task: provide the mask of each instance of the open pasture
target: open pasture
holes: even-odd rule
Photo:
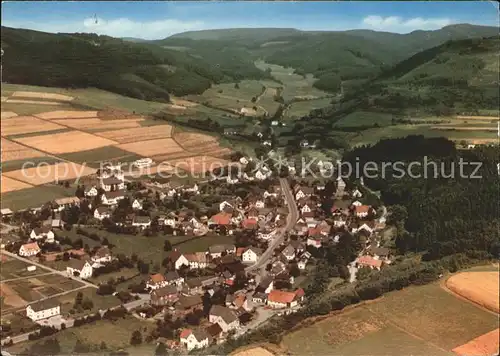
[[[335,123],[335,126],[342,127],[372,126],[374,125],[383,126],[387,126],[391,124],[393,118],[392,114],[381,113],[364,111],[356,111],[345,116]]]
[[[11,97],[31,98],[40,99],[48,99],[58,101],[71,101],[75,98],[71,96],[54,93],[39,92],[23,91],[16,91],[12,93]]]
[[[131,152],[146,157],[151,157],[160,155],[164,155],[175,154],[184,152],[184,149],[180,146],[171,138],[163,138],[154,140],[140,141],[122,144],[117,145],[117,147],[123,150]]]
[[[19,138],[14,141],[16,141],[35,148],[42,151],[54,154],[77,152],[116,144],[116,142],[114,141],[87,133],[78,131],[70,131],[68,132],[64,132],[51,135],[49,139],[47,136],[34,136]]]
[[[167,160],[169,161],[167,162],[177,169],[179,169],[193,173],[191,174],[210,172],[215,169],[227,166],[229,163],[229,161],[223,159],[207,156],[202,155],[193,157]]]
[[[40,206],[55,199],[70,196],[74,196],[75,192],[73,188],[65,188],[59,185],[39,186],[33,186],[27,184],[28,188],[20,190],[12,191],[6,193],[2,191],[1,207],[16,210]]]
[[[40,113],[35,115],[35,116],[45,120],[64,119],[68,119],[89,118],[93,118],[97,117],[98,111],[87,111],[65,110],[59,110],[55,111]]]
[[[389,293],[378,300],[354,307],[309,325],[305,323],[303,327],[284,336],[283,342],[290,352],[295,355],[330,354],[411,355],[451,355],[453,349],[468,342],[472,339],[498,328],[498,320],[495,315],[453,295],[442,289],[439,282],[419,287],[414,286]],[[310,340],[306,344],[303,340]]]
[[[128,119],[122,120],[102,120],[98,118],[83,118],[81,119],[69,119],[53,120],[53,122],[76,129],[83,130],[105,130],[116,129],[135,128],[140,127],[140,123],[141,119],[129,120]]]
[[[18,116],[18,114],[14,112],[10,111],[3,111],[5,112],[1,112],[1,119],[5,119]]]
[[[27,267],[31,265],[30,264],[20,260],[15,259],[5,255],[2,255],[2,259],[0,273],[0,279],[3,281],[7,280],[21,277],[34,276],[38,274],[47,272],[47,271],[38,267],[35,271],[27,271]]]
[[[3,136],[16,135],[37,132],[53,131],[55,130],[64,129],[64,127],[57,124],[45,121],[32,116],[17,116],[1,120],[1,131]]]
[[[100,162],[106,162],[110,161],[115,162],[132,162],[136,160],[141,158],[141,156],[135,154],[121,149],[115,146],[107,146],[103,147],[82,151],[63,154],[59,156],[64,159],[72,162],[76,162],[81,164],[86,163],[90,166],[97,168]]]
[[[1,140],[1,163],[15,160],[22,160],[30,158],[41,157],[46,155],[41,152],[31,148],[26,147],[17,143],[11,141],[2,137]]]
[[[18,188],[16,189],[11,189],[7,191],[27,188],[31,185],[41,185],[59,180],[59,181],[70,180],[96,173],[96,170],[92,168],[72,162],[60,162],[52,165],[41,165],[14,171],[7,172],[2,174],[2,181],[5,178],[13,178],[7,181],[7,185],[11,185]],[[27,186],[22,188],[16,184],[24,182]],[[4,188],[2,183],[2,193]]]
[[[117,130],[101,132],[98,135],[108,139],[113,140],[121,144],[134,142],[139,141],[143,141],[152,140],[171,137],[172,129],[172,125],[157,125],[153,126],[132,128],[128,128]]]
[[[497,313],[500,313],[499,302],[500,294],[499,289],[499,272],[463,272],[450,277],[446,282],[446,287],[460,296],[470,301]]]
[[[9,173],[5,173],[1,175],[1,193],[4,194],[4,193],[16,191],[32,187],[32,185],[26,183],[6,176]]]
[[[326,98],[322,99],[310,100],[303,101],[299,101],[292,103],[288,110],[285,112],[284,117],[288,119],[297,119],[307,115],[313,110],[322,108],[328,106],[331,102],[331,98]]]

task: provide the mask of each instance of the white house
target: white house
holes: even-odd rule
[[[249,248],[245,250],[242,254],[242,262],[245,263],[253,263],[257,262],[257,261],[262,254],[262,250],[258,248],[254,247],[249,247]]]
[[[33,240],[39,240],[45,238],[49,242],[55,241],[54,240],[54,234],[49,227],[43,227],[41,228],[36,228],[32,230],[30,234],[30,238]]]
[[[117,191],[106,192],[101,196],[101,200],[102,204],[110,206],[112,205],[116,205],[117,204],[119,200],[124,199],[125,195],[125,192],[121,190],[115,190]]]
[[[98,191],[96,187],[95,186],[91,186],[93,187],[85,188],[84,195],[87,197],[94,197],[98,195]]]
[[[296,254],[295,255],[295,250],[293,246],[289,245],[282,251],[282,255],[289,261],[293,260],[294,259]]]
[[[60,302],[55,298],[51,298],[46,300],[41,301],[31,304],[26,307],[26,313],[27,317],[36,322],[36,321],[49,318],[55,316],[60,315]]]
[[[362,197],[362,193],[357,189],[355,189],[352,193],[352,197],[355,198],[360,198]]]
[[[276,232],[276,230],[272,230],[274,231],[266,232],[267,231],[259,232],[257,235],[258,238],[264,240],[268,240],[272,239]]]
[[[236,329],[240,326],[239,320],[235,312],[229,308],[218,305],[213,305],[210,310],[209,315],[209,323],[217,323],[225,333],[226,332]]]
[[[278,290],[274,290],[269,293],[267,301],[267,305],[274,309],[287,308],[291,308],[296,307],[303,298],[305,292],[301,289],[299,289],[294,292],[290,292]]]
[[[298,261],[297,265],[300,270],[305,270],[307,264],[307,260],[306,259],[302,259]]]
[[[123,180],[113,175],[113,176],[108,177],[104,178],[101,179],[101,188],[105,190],[107,192],[109,192],[113,190],[121,190],[125,188],[125,185]]]
[[[112,256],[110,251],[108,247],[104,246],[102,246],[95,252],[91,259],[92,262],[101,264],[108,263],[112,261]]]
[[[88,260],[70,259],[69,266],[67,266],[66,271],[68,276],[74,276],[76,271],[77,272],[77,276],[83,279],[88,279],[92,276],[93,272],[93,268],[91,264]]]
[[[352,205],[355,207],[360,206],[363,204],[357,200],[352,203]]]
[[[255,178],[259,180],[266,180],[270,174],[268,173],[264,173],[263,170],[259,169],[255,174]]]
[[[233,205],[226,201],[224,201],[219,204],[219,210],[223,212],[226,207],[230,208],[234,208]]]
[[[95,218],[102,221],[103,220],[106,218],[110,218],[111,216],[111,212],[108,207],[106,207],[102,206],[104,207],[99,207],[95,209],[94,214],[94,218]]]
[[[150,278],[146,283],[146,287],[150,290],[155,290],[167,286],[168,284],[165,278],[162,274],[158,273],[150,276]]]
[[[34,243],[23,244],[20,248],[18,254],[21,256],[25,257],[36,256],[41,250],[37,242],[32,242]]]
[[[249,162],[247,158],[243,157],[242,156],[239,160],[240,163],[244,165],[247,165]]]
[[[135,210],[142,210],[143,206],[141,202],[139,200],[135,199],[132,204],[132,208]]]
[[[235,245],[227,244],[216,244],[218,245],[213,245],[208,248],[208,253],[211,257],[212,258],[217,258],[221,257],[223,253],[230,254],[234,254],[236,253],[236,249]]]
[[[165,225],[172,226],[170,227],[175,228],[176,224],[176,219],[174,218],[168,217],[170,218],[165,218],[163,224]]]
[[[192,187],[188,188],[184,188],[184,191],[187,192],[195,193],[199,193],[199,188],[197,184],[195,183]]]
[[[311,212],[312,211],[310,206],[307,204],[305,204],[305,205],[301,207],[301,212],[302,214]]]
[[[185,329],[181,332],[180,337],[180,343],[186,347],[188,351],[195,349],[200,349],[209,346],[209,335],[203,329],[199,328],[194,330],[189,329]]]
[[[173,261],[174,265],[174,266],[176,270],[180,269],[184,266],[190,266],[190,263],[188,259],[182,254],[178,255],[180,256],[174,257]]]
[[[141,228],[142,229],[146,228],[151,226],[151,218],[148,216],[135,216],[132,222],[132,226]]]
[[[265,201],[261,199],[257,199],[255,203],[255,207],[259,209],[265,208]]]
[[[67,197],[56,199],[55,198],[53,206],[53,210],[60,211],[64,210],[66,208],[74,205],[79,206],[80,204],[80,200],[78,197],[74,196],[72,197]]]

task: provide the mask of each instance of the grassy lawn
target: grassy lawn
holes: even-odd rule
[[[290,352],[295,355],[323,354],[356,355],[368,354],[373,355],[451,355],[452,349],[498,327],[498,317],[456,297],[441,288],[439,282],[424,286],[407,288],[403,290],[389,293],[377,301],[360,306],[322,320],[284,336],[283,341]],[[303,340],[310,340],[305,344]]]
[[[64,188],[63,186],[55,185],[49,185],[45,186],[40,186],[4,193],[2,195],[2,199],[1,204],[2,208],[9,208],[13,210],[17,210],[32,207],[38,207],[55,199],[70,196],[74,196],[75,192],[74,188]]]
[[[2,172],[9,172],[22,169],[25,163],[29,162],[30,164],[24,167],[29,168],[35,166],[43,162],[51,165],[62,161],[54,157],[47,156],[45,157],[37,157],[20,160],[14,160],[6,162],[1,163]]]
[[[138,155],[127,151],[126,151],[114,146],[108,146],[89,150],[63,154],[59,156],[72,162],[81,163],[87,163],[88,166],[95,167],[95,166],[99,167],[99,162],[108,161],[132,162],[142,157]]]
[[[332,100],[331,98],[323,98],[325,99],[320,99],[304,101],[294,102],[287,111],[284,116],[287,119],[298,119],[308,114],[312,110],[321,108],[326,107],[330,105]]]
[[[73,307],[75,299],[78,293],[78,292],[82,292],[84,297],[89,298],[93,303],[93,310],[87,311],[81,314],[86,314],[98,311],[100,309],[107,309],[111,307],[115,307],[120,305],[121,301],[116,297],[111,295],[101,296],[96,293],[97,289],[90,287],[79,290],[57,297],[61,304],[61,313],[67,315]]]
[[[61,347],[61,354],[72,354],[75,345],[78,340],[86,345],[90,346],[91,350],[100,354],[104,354],[108,351],[116,350],[129,347],[132,355],[136,347],[130,347],[130,340],[132,333],[136,330],[141,330],[144,339],[155,326],[155,324],[139,320],[128,315],[127,317],[113,322],[107,321],[98,321],[94,323],[64,330],[55,335]],[[18,354],[28,349],[35,343],[43,343],[45,339],[34,341],[17,344],[7,349],[14,354]],[[148,344],[144,343],[137,347],[137,351],[149,349]],[[102,350],[99,349],[102,341],[106,342],[107,350]]]
[[[349,114],[336,122],[335,126],[342,127],[368,126],[371,126],[376,124],[380,126],[386,126],[391,125],[392,118],[393,118],[392,114],[362,111],[358,111]]]
[[[87,89],[68,89],[11,84],[10,84],[2,84],[2,96],[10,95],[13,91],[32,91],[53,93],[57,93],[71,96],[75,98],[70,105],[74,107],[83,107],[99,109],[120,109],[132,112],[134,111],[139,114],[149,114],[157,112],[166,107],[166,104],[157,102],[140,100],[123,96],[98,89],[91,88]],[[29,114],[57,110],[67,110],[68,106],[31,105],[25,104],[2,103],[2,111],[13,111],[19,114]]]
[[[129,257],[134,253],[145,262],[155,264],[160,264],[168,253],[163,250],[164,240],[169,240],[173,247],[184,253],[207,251],[208,247],[214,244],[234,243],[234,238],[230,236],[207,235],[202,237],[184,236],[166,236],[159,234],[157,236],[147,237],[140,234],[136,235],[116,234],[107,232],[102,230],[90,229],[85,229],[89,232],[96,232],[99,236],[107,238],[109,242],[115,246],[112,250],[114,254],[122,253]]]

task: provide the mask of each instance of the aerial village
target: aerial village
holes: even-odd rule
[[[364,243],[361,253],[348,267],[353,282],[359,268],[379,270],[391,262],[389,249],[380,247],[379,231],[385,229],[385,212],[379,213],[371,206],[363,204],[363,183],[348,190],[342,178],[332,179],[329,186],[280,177],[266,166],[238,177],[230,174],[226,177],[189,185],[173,185],[170,180],[146,179],[127,181],[119,165],[110,164],[77,186],[75,196],[55,200],[36,209],[13,212],[8,209],[1,210],[3,223],[12,227],[18,236],[3,233],[2,248],[6,254],[30,263],[29,269],[46,268],[63,277],[93,287],[98,296],[113,295],[120,300],[115,307],[99,311],[104,316],[117,308],[138,318],[155,320],[164,327],[168,321],[168,332],[160,328],[151,335],[173,349],[199,349],[236,337],[276,316],[296,312],[307,298],[302,287],[307,281],[308,270],[315,264],[314,252],[323,246],[338,243],[344,233],[359,235]],[[20,312],[38,325],[58,329],[76,326],[91,317],[71,310],[66,313],[58,298],[47,297],[30,303]],[[151,267],[138,251],[129,255],[119,253],[121,236],[144,237],[164,241],[163,251],[152,251],[165,257],[160,266]],[[169,240],[180,237],[194,242],[195,248],[185,252]],[[127,276],[119,274],[124,270],[137,267],[140,280],[126,286]],[[69,230],[95,241],[92,248],[81,240],[71,240],[66,236]],[[210,238],[220,239],[225,243],[214,243],[196,250],[197,243]],[[2,333],[2,343],[11,344],[15,335]],[[112,242],[100,236],[101,231],[111,232],[116,238]],[[201,196],[210,196],[206,205],[189,204],[202,201]],[[328,210],[323,209],[326,201],[334,202]],[[239,163],[248,165],[248,160],[242,157]],[[75,284],[75,291],[83,287]]]

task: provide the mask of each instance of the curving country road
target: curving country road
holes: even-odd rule
[[[287,216],[287,220],[286,224],[284,228],[279,230],[271,242],[266,250],[255,264],[246,268],[247,273],[248,272],[259,269],[266,266],[270,259],[276,247],[280,245],[283,241],[287,232],[293,229],[297,220],[299,215],[297,206],[288,182],[286,178],[280,178],[280,183],[283,194],[288,207],[289,213]]]

